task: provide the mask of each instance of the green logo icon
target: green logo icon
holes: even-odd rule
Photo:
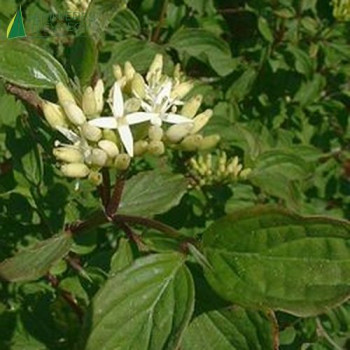
[[[23,22],[22,11],[21,13],[21,8],[19,8],[9,25],[7,31],[7,38],[10,39],[17,38],[26,37],[26,34]]]

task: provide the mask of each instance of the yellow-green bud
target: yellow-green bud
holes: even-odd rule
[[[143,78],[139,73],[135,73],[131,84],[132,92],[139,98],[144,99],[146,95],[146,88],[145,83]]]
[[[62,108],[58,105],[47,101],[43,101],[42,104],[42,108],[45,118],[49,124],[52,128],[62,127],[66,127],[68,126],[67,121]]]
[[[159,126],[155,125],[151,125],[149,128],[148,133],[149,139],[153,141],[161,141],[163,137],[164,133],[163,129]]]
[[[101,185],[103,180],[102,177],[101,173],[100,173],[96,171],[91,171],[88,177],[88,179],[92,184],[97,186]]]
[[[86,118],[83,112],[75,103],[69,102],[65,102],[62,106],[68,118],[74,125],[78,125],[78,126],[83,124],[86,122]]]
[[[71,147],[61,147],[59,148],[55,148],[53,151],[53,155],[60,161],[67,163],[82,163],[84,159],[83,156],[80,151]]]
[[[185,103],[182,109],[181,114],[182,115],[189,118],[193,118],[197,113],[201,105],[203,97],[201,96],[203,95],[199,95],[192,97],[190,100]]]
[[[94,91],[96,103],[96,114],[101,114],[103,110],[104,104],[104,94],[105,90],[103,80],[101,79],[99,79],[96,84]]]
[[[132,64],[128,61],[124,63],[124,74],[126,78],[127,81],[131,81],[133,79],[135,72],[135,70]]]
[[[190,82],[185,82],[181,83],[176,86],[175,87],[171,93],[171,97],[174,99],[180,99],[180,100],[189,93],[189,91],[193,88],[193,84]]]
[[[253,170],[249,168],[245,168],[247,169],[242,170],[240,174],[240,178],[245,179],[247,179],[250,174],[252,171]]]
[[[82,126],[81,129],[83,135],[86,139],[90,141],[95,142],[99,141],[102,137],[102,132],[99,128],[89,124],[90,123],[85,122]]]
[[[199,145],[203,138],[201,135],[197,134],[195,135],[190,135],[185,138],[181,143],[181,149],[185,151],[193,151],[197,150]]]
[[[146,76],[146,78],[148,82],[154,77],[154,79],[159,80],[161,76],[163,68],[163,56],[160,54],[156,54],[156,55],[152,63]]]
[[[130,156],[126,154],[119,154],[116,158],[114,164],[115,167],[119,170],[125,170],[129,167],[131,160]]]
[[[117,144],[118,143],[118,139],[116,134],[113,130],[105,129],[103,131],[103,139],[105,139],[113,142]]]
[[[68,177],[75,178],[84,178],[89,175],[90,171],[90,170],[85,164],[79,163],[72,163],[70,164],[66,164],[61,166],[61,170],[64,175]]]
[[[122,79],[123,75],[122,68],[118,65],[114,65],[113,68],[113,72],[114,76],[117,81],[121,79]]]
[[[199,146],[199,150],[207,150],[216,147],[217,145],[220,141],[220,136],[216,134],[215,134],[203,138],[200,143]]]
[[[58,97],[59,103],[63,106],[64,103],[70,102],[76,104],[75,98],[74,97],[70,90],[61,82],[59,82],[56,86],[56,92]]]
[[[153,155],[159,156],[165,153],[165,147],[163,142],[161,141],[151,141],[149,144],[148,148],[148,152]]]
[[[124,108],[126,112],[127,113],[131,113],[136,112],[140,109],[141,105],[141,101],[137,98],[129,98],[125,103]]]
[[[85,91],[83,95],[82,102],[82,108],[85,115],[89,116],[93,116],[97,114],[97,105],[94,90],[90,87],[88,87]]]
[[[177,63],[174,68],[173,77],[178,80],[181,78],[181,65],[178,63]]]
[[[200,114],[193,119],[194,124],[193,128],[190,133],[192,134],[196,134],[197,133],[206,125],[213,114],[212,110],[209,109],[204,112]]]
[[[110,158],[114,158],[119,154],[119,150],[117,146],[114,142],[107,140],[101,140],[98,144],[99,148],[101,148]]]
[[[148,145],[149,145],[147,141],[143,140],[140,140],[134,143],[134,155],[136,156],[140,156],[144,154],[148,151]]]
[[[178,142],[188,135],[193,127],[193,123],[184,123],[180,124],[172,125],[166,132],[166,136],[169,141],[173,143],[177,143]]]
[[[91,164],[95,165],[99,167],[104,167],[107,162],[108,158],[107,154],[103,150],[96,148],[94,149],[93,149],[91,154],[90,159]]]

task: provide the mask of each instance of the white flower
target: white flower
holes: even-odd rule
[[[121,89],[118,82],[114,84],[113,90],[111,107],[113,114],[113,116],[99,118],[89,121],[90,124],[97,127],[107,129],[117,129],[120,136],[122,142],[128,154],[132,157],[134,152],[133,147],[133,137],[131,132],[130,125],[132,125],[144,122],[150,120],[152,116],[144,112],[140,112],[125,114],[125,109],[124,102]]]
[[[172,92],[173,88],[173,83],[170,79],[160,84],[157,80],[149,85],[146,85],[146,96],[144,100],[142,100],[141,105],[145,112],[148,113],[151,124],[161,126],[164,121],[171,124],[192,123],[191,119],[175,113],[169,112],[171,110],[175,107],[183,104],[183,101],[171,97]]]

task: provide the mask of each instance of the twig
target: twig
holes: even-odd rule
[[[117,211],[119,207],[124,187],[125,183],[125,180],[123,176],[118,178],[117,179],[114,188],[112,196],[109,202],[106,210],[106,214],[108,218],[111,222],[113,220],[113,216]]]
[[[161,12],[158,24],[153,35],[152,40],[153,42],[157,42],[159,39],[161,29],[164,23],[167,11],[168,5],[168,0],[164,0],[163,2],[163,6]]]
[[[80,322],[82,322],[84,314],[83,310],[82,309],[77,302],[73,294],[59,287],[59,280],[54,276],[48,273],[47,278],[53,288],[55,288],[61,295],[71,308],[76,314]]]
[[[178,231],[169,226],[158,221],[146,218],[138,217],[137,216],[119,215],[118,214],[114,216],[114,218],[117,222],[122,222],[132,224],[138,224],[151,228],[153,228],[170,236],[174,238],[186,238],[187,240],[187,237],[182,236]]]
[[[97,212],[93,213],[89,219],[67,225],[65,231],[73,235],[78,234],[80,234],[86,231],[99,226],[106,223],[107,221],[106,217],[102,210]]]
[[[11,94],[15,96],[28,104],[41,114],[42,114],[41,101],[40,97],[33,91],[22,88],[15,85],[10,84],[6,84],[6,91]]]
[[[111,195],[110,190],[110,177],[109,170],[105,168],[103,168],[102,171],[102,175],[103,179],[102,183],[98,188],[102,202],[103,206],[105,209],[106,211],[108,204],[109,204]]]
[[[139,236],[135,233],[133,231],[130,227],[130,226],[123,222],[114,220],[114,223],[122,229],[128,237],[130,241],[134,242],[140,251],[143,250],[144,246],[144,244]]]

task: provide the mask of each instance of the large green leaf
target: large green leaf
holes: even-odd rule
[[[64,234],[60,234],[42,242],[34,246],[28,248],[20,252],[13,257],[6,260],[0,264],[0,278],[13,282],[22,282],[35,280],[45,275],[54,264],[69,252],[72,242],[71,236]]]
[[[205,59],[219,75],[224,76],[230,74],[237,65],[237,61],[232,58],[229,46],[226,42],[212,32],[202,29],[186,28],[188,29],[181,29],[174,34],[169,43],[170,46],[181,53],[185,53],[195,57],[201,60]]]
[[[97,41],[99,41],[107,28],[117,13],[126,8],[127,0],[92,0],[89,6],[86,16],[86,23],[87,29],[91,36]]]
[[[211,285],[223,298],[242,305],[261,308],[267,307],[288,312],[296,315],[307,316],[321,313],[345,300],[350,294],[350,226],[347,222],[319,217],[304,218],[279,209],[267,207],[258,207],[253,209],[240,211],[216,221],[205,233],[203,244],[205,254],[212,268],[206,271],[206,276]]]
[[[184,256],[177,253],[157,254],[136,260],[133,265],[121,271],[107,281],[105,285],[96,296],[92,304],[92,309],[85,322],[85,330],[90,332],[86,344],[86,350],[103,348],[105,350],[119,349],[142,350],[175,350],[191,317],[194,301],[194,290],[192,277],[184,263]]]
[[[144,216],[145,217],[149,217],[166,212],[172,207],[177,205],[187,189],[187,183],[183,176],[164,172],[151,171],[138,174],[128,181],[127,181],[118,213],[119,214]]]
[[[209,350],[213,349],[228,350],[272,350],[277,348],[278,338],[278,331],[275,319],[272,312],[261,312],[253,310],[246,310],[240,307],[231,305],[227,302],[221,299],[211,288],[203,277],[202,271],[197,268],[191,270],[195,283],[196,295],[195,316],[185,333],[182,345],[182,350]]]
[[[46,51],[39,47],[22,40],[8,40],[0,42],[0,76],[6,80],[17,85],[25,87],[42,88],[53,88],[59,81],[67,82],[68,78],[64,69],[58,61]]]

